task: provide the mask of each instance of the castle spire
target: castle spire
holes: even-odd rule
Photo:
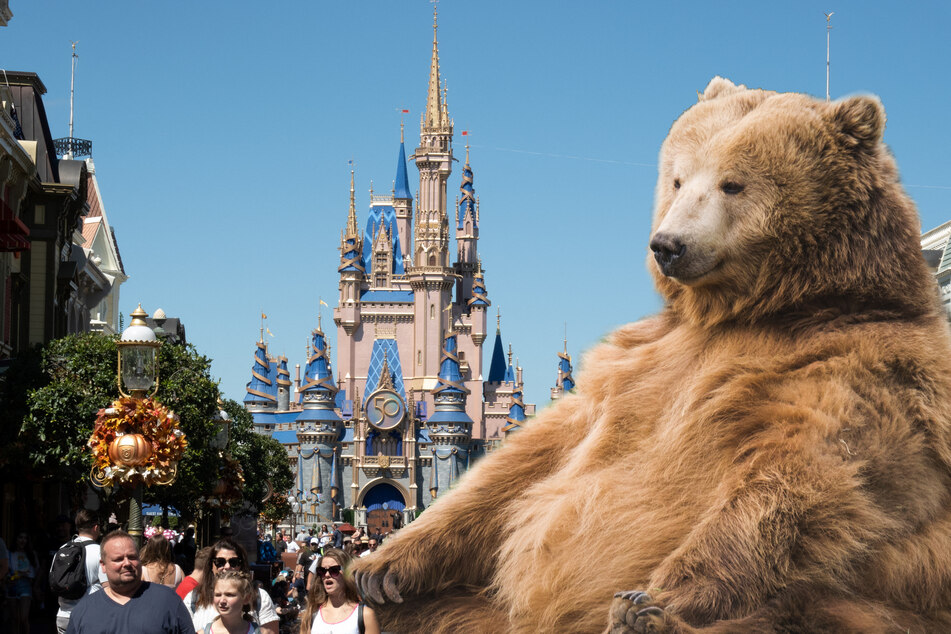
[[[347,236],[358,236],[359,232],[357,222],[355,204],[354,173],[355,170],[351,169],[350,197],[347,226]]]
[[[348,216],[346,230],[341,238],[340,254],[341,254],[338,272],[356,272],[361,273],[365,272],[365,264],[362,257],[363,245],[357,222],[355,203],[354,170],[351,169],[350,195]]]
[[[427,107],[424,116],[424,127],[431,128],[444,126],[447,122],[443,118],[444,108],[442,103],[440,82],[438,48],[437,33],[437,9],[434,5],[434,14],[433,29],[434,29],[432,54],[427,101]]]

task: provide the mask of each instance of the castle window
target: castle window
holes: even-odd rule
[[[422,363],[422,355],[421,350],[418,350],[417,365],[421,365]]]
[[[431,266],[435,266],[436,264],[436,258],[434,254],[430,254],[429,259],[429,265]]]
[[[431,304],[430,309],[430,319],[434,319],[435,317],[435,305]]]

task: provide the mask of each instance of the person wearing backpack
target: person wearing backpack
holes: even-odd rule
[[[100,570],[100,547],[97,542],[100,536],[100,529],[97,517],[90,510],[80,509],[75,515],[75,524],[78,535],[61,547],[54,556],[49,575],[50,588],[59,598],[59,609],[56,616],[57,634],[65,634],[72,611],[81,598],[102,588],[102,583],[105,579]]]

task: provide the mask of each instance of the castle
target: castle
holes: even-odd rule
[[[482,366],[490,301],[478,252],[480,213],[467,146],[458,200],[450,217],[447,190],[453,159],[453,122],[448,113],[445,88],[441,88],[435,17],[434,34],[426,107],[421,116],[420,144],[410,157],[420,173],[415,205],[410,190],[402,127],[395,183],[391,196],[371,195],[369,217],[362,232],[358,227],[352,170],[349,210],[340,245],[338,305],[333,311],[337,340],[335,371],[320,320],[311,337],[303,378],[298,364],[293,389],[286,358],[269,356],[262,330],[244,403],[253,416],[256,429],[281,441],[287,448],[297,479],[296,491],[291,492],[303,524],[340,520],[342,508],[354,508],[354,522],[384,532],[411,520],[449,488],[479,455],[494,448],[536,410],[533,404],[524,404],[522,373],[503,346],[498,316],[489,367]],[[567,349],[559,355],[558,378],[551,398],[557,398],[574,386]],[[455,254],[451,253],[451,230],[455,235]]]

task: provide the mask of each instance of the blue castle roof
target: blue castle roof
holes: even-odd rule
[[[468,304],[470,306],[481,306],[485,307],[491,305],[491,302],[488,300],[484,280],[484,275],[481,268],[481,262],[473,278],[472,291],[473,296],[469,299]]]
[[[277,388],[275,380],[276,374],[276,363],[272,374],[272,363],[268,360],[265,346],[263,342],[257,342],[254,357],[254,363],[252,369],[252,378],[246,386],[247,393],[244,399],[245,404],[271,404],[276,403]]]
[[[335,394],[338,390],[334,383],[328,357],[324,333],[318,328],[312,332],[313,337],[310,345],[308,361],[305,369],[304,382],[299,392],[322,391]]]
[[[503,428],[503,431],[508,432],[520,428],[525,419],[525,409],[520,388],[513,393],[513,401],[510,407],[509,415],[506,419],[507,423]]]
[[[399,199],[406,199],[413,200],[410,191],[406,163],[407,163],[405,153],[404,144],[401,140],[394,192],[394,198]]]
[[[570,375],[572,371],[571,358],[566,352],[558,354],[559,360],[558,368],[561,372],[562,378],[562,387],[565,392],[572,390],[575,386],[574,378]]]
[[[505,380],[506,369],[505,354],[501,336],[500,329],[497,329],[495,341],[493,348],[488,378],[488,382],[492,382],[497,383]]]
[[[353,238],[348,238],[344,240],[343,254],[342,259],[351,263],[345,265],[338,268],[338,271],[352,271],[365,272],[365,261],[363,253],[357,250],[357,240]]]
[[[371,205],[363,243],[362,259],[365,267],[367,262],[372,262],[373,237],[381,231],[381,220],[382,228],[389,232],[391,239],[393,259],[392,274],[405,274],[402,252],[396,221],[395,211],[392,205]]]
[[[468,394],[469,390],[462,385],[462,378],[457,353],[457,343],[455,334],[448,334],[445,338],[438,380],[437,391],[447,393]]]
[[[463,229],[465,218],[467,213],[471,214],[473,225],[477,227],[474,190],[473,183],[473,173],[468,161],[468,149],[467,152],[467,159],[462,171],[462,179],[460,187],[460,199],[458,211],[458,229]]]
[[[428,419],[427,424],[447,423],[471,425],[473,420],[465,413],[466,396],[470,393],[463,383],[458,359],[456,335],[450,332],[445,336],[437,387],[433,391],[435,410],[432,416]]]
[[[394,389],[405,402],[406,397],[397,341],[393,339],[376,339],[373,345],[368,371],[364,397],[368,397],[372,392],[376,390],[380,382],[382,368],[385,360],[390,372]]]
[[[510,359],[506,368],[504,376],[504,381],[508,382],[512,382],[514,383],[516,379],[516,375],[515,370]]]

